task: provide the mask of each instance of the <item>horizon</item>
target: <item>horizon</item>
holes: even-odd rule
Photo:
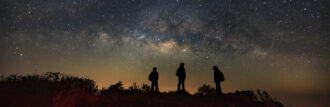
[[[143,84],[151,85],[151,83],[149,80],[145,80],[148,82],[140,82],[142,83],[132,81],[130,82],[124,82],[124,80],[117,80],[119,81],[112,80],[108,83],[106,83],[103,85],[97,84],[99,83],[92,78],[91,78],[86,75],[78,76],[80,75],[74,75],[67,73],[57,72],[59,73],[67,75],[81,78],[85,78],[90,79],[94,81],[97,89],[99,90],[106,89],[110,86],[115,84],[119,82],[123,83],[123,87],[126,89],[127,89],[135,83],[140,89]],[[299,92],[295,93],[289,92],[275,92],[271,93],[268,94],[272,95],[282,94],[299,95],[304,95],[319,96],[317,95],[324,96],[328,96],[328,94],[326,93],[311,93]],[[162,84],[159,84],[160,90],[160,92],[166,92],[177,91],[177,82],[175,82],[173,86],[167,87],[163,87]],[[257,88],[237,89],[238,90],[232,89],[234,90],[223,89],[224,93],[233,93],[236,91],[240,91],[249,90],[255,92],[259,89],[263,91],[269,92],[266,90],[259,88],[255,87]],[[197,88],[189,89],[191,88],[186,89],[190,94],[194,94],[196,93],[198,88],[205,84],[205,85],[209,85],[213,88],[215,88],[215,84],[213,81],[212,84],[202,83]],[[4,78],[5,78],[11,75],[19,75],[23,76],[30,75],[40,75],[48,73],[49,72],[42,72],[40,73],[36,73],[22,74],[16,73],[4,75],[0,75]],[[54,73],[58,73],[56,72],[51,72]],[[276,96],[272,96],[275,97],[276,99]],[[222,85],[223,87],[223,84]]]

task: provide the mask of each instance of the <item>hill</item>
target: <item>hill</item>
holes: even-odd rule
[[[253,91],[237,91],[234,93],[229,93],[222,95],[215,94],[214,89],[208,85],[204,85],[200,88],[197,93],[193,95],[187,92],[175,92],[175,91],[155,93],[149,92],[150,86],[143,84],[141,88],[134,84],[127,89],[124,89],[123,84],[120,82],[110,86],[106,89],[98,90],[94,81],[87,78],[83,78],[57,73],[48,72],[42,75],[27,75],[23,76],[17,74],[6,77],[1,76],[0,85],[0,106],[9,107],[83,107],[114,107],[141,106],[146,107],[150,106],[166,107],[170,106],[175,107],[189,106],[190,107],[201,107],[199,106],[208,107],[220,106],[227,107],[282,107],[282,104],[273,100],[266,92],[258,91],[256,95]]]

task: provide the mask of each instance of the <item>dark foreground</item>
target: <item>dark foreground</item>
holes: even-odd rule
[[[131,106],[139,106],[168,107],[281,107],[282,105],[278,103],[274,102],[267,102],[261,103],[261,102],[245,100],[237,97],[231,97],[225,96],[221,97],[211,96],[120,96],[118,97],[113,97],[117,99],[118,99],[119,103],[115,103],[114,106],[126,106],[124,107]]]
[[[202,96],[170,95],[171,96],[165,95],[126,95],[120,96],[122,95],[106,96],[108,97],[102,96],[59,96],[52,98],[48,96],[43,95],[39,95],[22,95],[15,97],[10,97],[6,96],[5,99],[1,99],[1,104],[5,107],[65,107],[134,107],[138,106],[143,107],[218,107],[277,107],[282,107],[281,103],[273,102],[265,102],[253,101],[235,96]]]
[[[213,89],[204,84],[199,90],[197,94],[193,95],[188,93],[176,92],[153,93],[149,92],[150,86],[144,84],[141,88],[135,84],[127,89],[123,88],[121,82],[110,86],[106,89],[98,90],[94,82],[90,79],[74,77],[56,73],[47,73],[44,75],[32,75],[24,76],[12,75],[8,77],[1,77],[0,86],[0,106],[3,107],[138,107],[211,107],[276,107],[282,107],[283,105],[271,99],[271,98],[267,93],[259,92],[256,94],[252,91],[237,91],[234,93],[229,93],[222,95],[216,95]]]

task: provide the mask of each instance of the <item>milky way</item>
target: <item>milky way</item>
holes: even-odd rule
[[[96,81],[100,88],[108,86],[120,80],[129,85],[136,81],[138,84],[149,83],[146,76],[152,71],[152,67],[158,67],[160,74],[160,91],[175,90],[177,79],[174,72],[181,62],[185,62],[187,73],[187,86],[189,92],[196,92],[198,87],[204,84],[214,85],[212,81],[212,66],[218,65],[227,78],[222,87],[225,92],[232,92],[236,90],[254,90],[258,88],[264,89],[274,93],[290,93],[329,94],[330,68],[330,17],[330,2],[326,0],[27,0],[0,0],[0,17],[0,51],[0,74],[5,75],[17,73],[24,74],[51,72],[63,72],[74,75],[90,77]]]

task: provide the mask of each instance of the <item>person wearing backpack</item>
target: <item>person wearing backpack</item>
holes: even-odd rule
[[[155,88],[156,92],[159,92],[158,84],[158,80],[159,76],[157,70],[157,69],[158,68],[154,67],[152,72],[151,72],[149,76],[149,80],[152,82],[151,87],[151,92],[155,92],[154,91]]]
[[[218,69],[218,66],[213,66],[214,74],[214,81],[216,85],[216,90],[219,95],[222,95],[222,90],[221,89],[220,82],[224,81],[224,76],[222,72]]]

